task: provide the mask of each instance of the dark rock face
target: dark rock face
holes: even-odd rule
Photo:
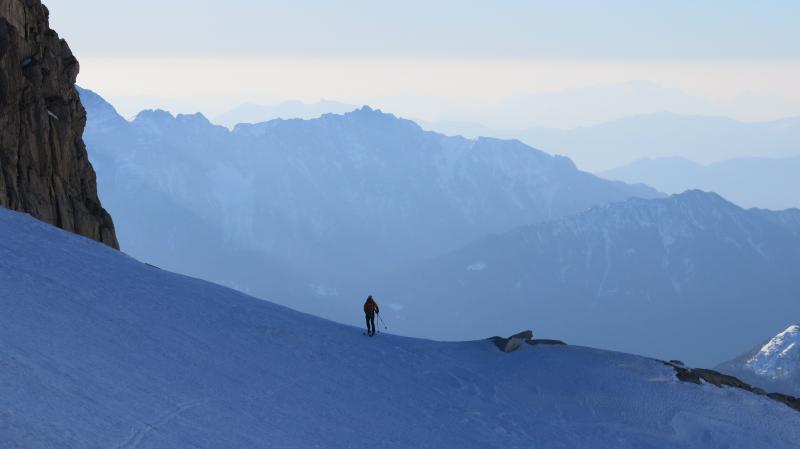
[[[119,247],[111,217],[102,207],[97,195],[95,173],[88,159],[82,136],[86,120],[86,114],[74,86],[80,66],[67,45],[48,25],[48,9],[38,0],[0,0],[0,205],[18,211],[25,212],[43,221],[101,242],[118,249]]]

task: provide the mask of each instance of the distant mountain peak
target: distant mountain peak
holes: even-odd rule
[[[793,377],[796,373],[800,372],[800,325],[792,325],[785,330],[774,337],[768,342],[754,355],[746,362],[746,367],[753,371],[758,375],[767,377],[772,380],[777,381],[784,380]]]
[[[745,210],[716,193],[697,189],[691,189],[680,193],[670,195],[666,197],[649,201],[647,199],[635,198],[631,198],[629,201],[645,207],[660,207],[666,204],[682,207],[681,211],[685,213],[693,213],[700,212],[715,213],[721,210],[736,211],[743,211]],[[606,205],[606,207],[614,207],[613,203]]]
[[[189,123],[207,125],[211,126],[212,124],[202,113],[198,112],[193,114],[178,114],[175,118],[178,122]]]
[[[793,324],[764,343],[741,355],[720,365],[717,369],[736,376],[756,386],[795,396],[800,396],[800,324]]]
[[[136,122],[142,121],[147,122],[166,122],[174,120],[175,117],[168,111],[161,109],[147,109],[143,110],[137,114],[133,121]]]
[[[146,130],[150,133],[158,135],[165,133],[179,133],[183,132],[193,134],[203,133],[226,134],[229,132],[226,128],[212,123],[206,116],[199,112],[192,114],[180,114],[174,115],[168,111],[158,109],[142,110],[134,119],[131,123],[135,128]]]
[[[363,105],[363,106],[348,113],[343,114],[346,118],[347,116],[362,117],[371,117],[387,119],[400,120],[398,117],[390,113],[384,112],[380,109],[375,109],[367,105]],[[336,116],[339,114],[326,114],[326,116]]]
[[[682,157],[663,157],[640,159],[621,167],[600,173],[601,177],[632,183],[641,182],[668,193],[677,193],[689,188],[697,188],[708,191],[715,191],[737,204],[746,208],[756,207],[777,210],[800,206],[800,200],[795,193],[800,184],[796,175],[800,169],[800,157],[796,156],[778,158],[763,156],[739,157],[709,164],[696,162]]]
[[[268,122],[277,119],[309,119],[318,118],[326,114],[344,114],[358,108],[354,105],[348,104],[321,98],[320,102],[308,103],[298,100],[288,100],[269,105],[250,103],[245,103],[233,109],[214,118],[213,122],[223,125],[234,130],[238,124],[252,124]]]
[[[727,200],[715,192],[709,192],[701,190],[694,189],[660,198],[644,198],[632,197],[620,203],[608,203],[596,206],[591,210],[606,210],[613,211],[634,209],[653,210],[657,210],[666,206],[671,207],[680,207],[683,215],[695,212],[699,210],[710,212],[713,207],[721,207],[743,211],[743,209]],[[580,215],[566,218],[568,220],[581,217]]]
[[[680,200],[684,200],[701,201],[711,203],[717,203],[738,207],[715,192],[706,191],[698,189],[690,189],[681,193],[673,195],[672,198]]]
[[[94,91],[80,87],[76,85],[75,88],[78,93],[83,104],[87,111],[90,110],[96,115],[92,119],[100,126],[120,126],[127,121],[120,115],[114,106],[107,101]]]

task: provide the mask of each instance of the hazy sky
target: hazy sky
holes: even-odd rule
[[[642,80],[677,89],[717,105],[696,113],[719,113],[753,121],[800,113],[800,33],[797,29],[800,1],[557,1],[375,1],[341,0],[337,1],[191,0],[44,0],[51,11],[51,24],[70,44],[83,65],[79,83],[121,103],[167,106],[173,109],[201,109],[213,115],[237,103],[297,99],[312,101],[324,98],[357,103],[375,103],[427,120],[481,118],[467,112],[495,106],[507,97]],[[572,126],[587,120],[576,116],[545,125]],[[606,104],[609,119],[623,113]]]

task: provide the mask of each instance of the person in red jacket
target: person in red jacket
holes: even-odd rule
[[[376,332],[375,323],[375,315],[379,313],[379,308],[378,304],[374,300],[371,294],[367,299],[363,306],[366,318],[367,327],[367,331],[369,336],[374,336]]]

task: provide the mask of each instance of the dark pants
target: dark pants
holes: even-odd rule
[[[369,335],[374,335],[375,333],[375,317],[374,313],[372,314],[367,313],[369,314],[366,314],[366,320],[368,332]]]

